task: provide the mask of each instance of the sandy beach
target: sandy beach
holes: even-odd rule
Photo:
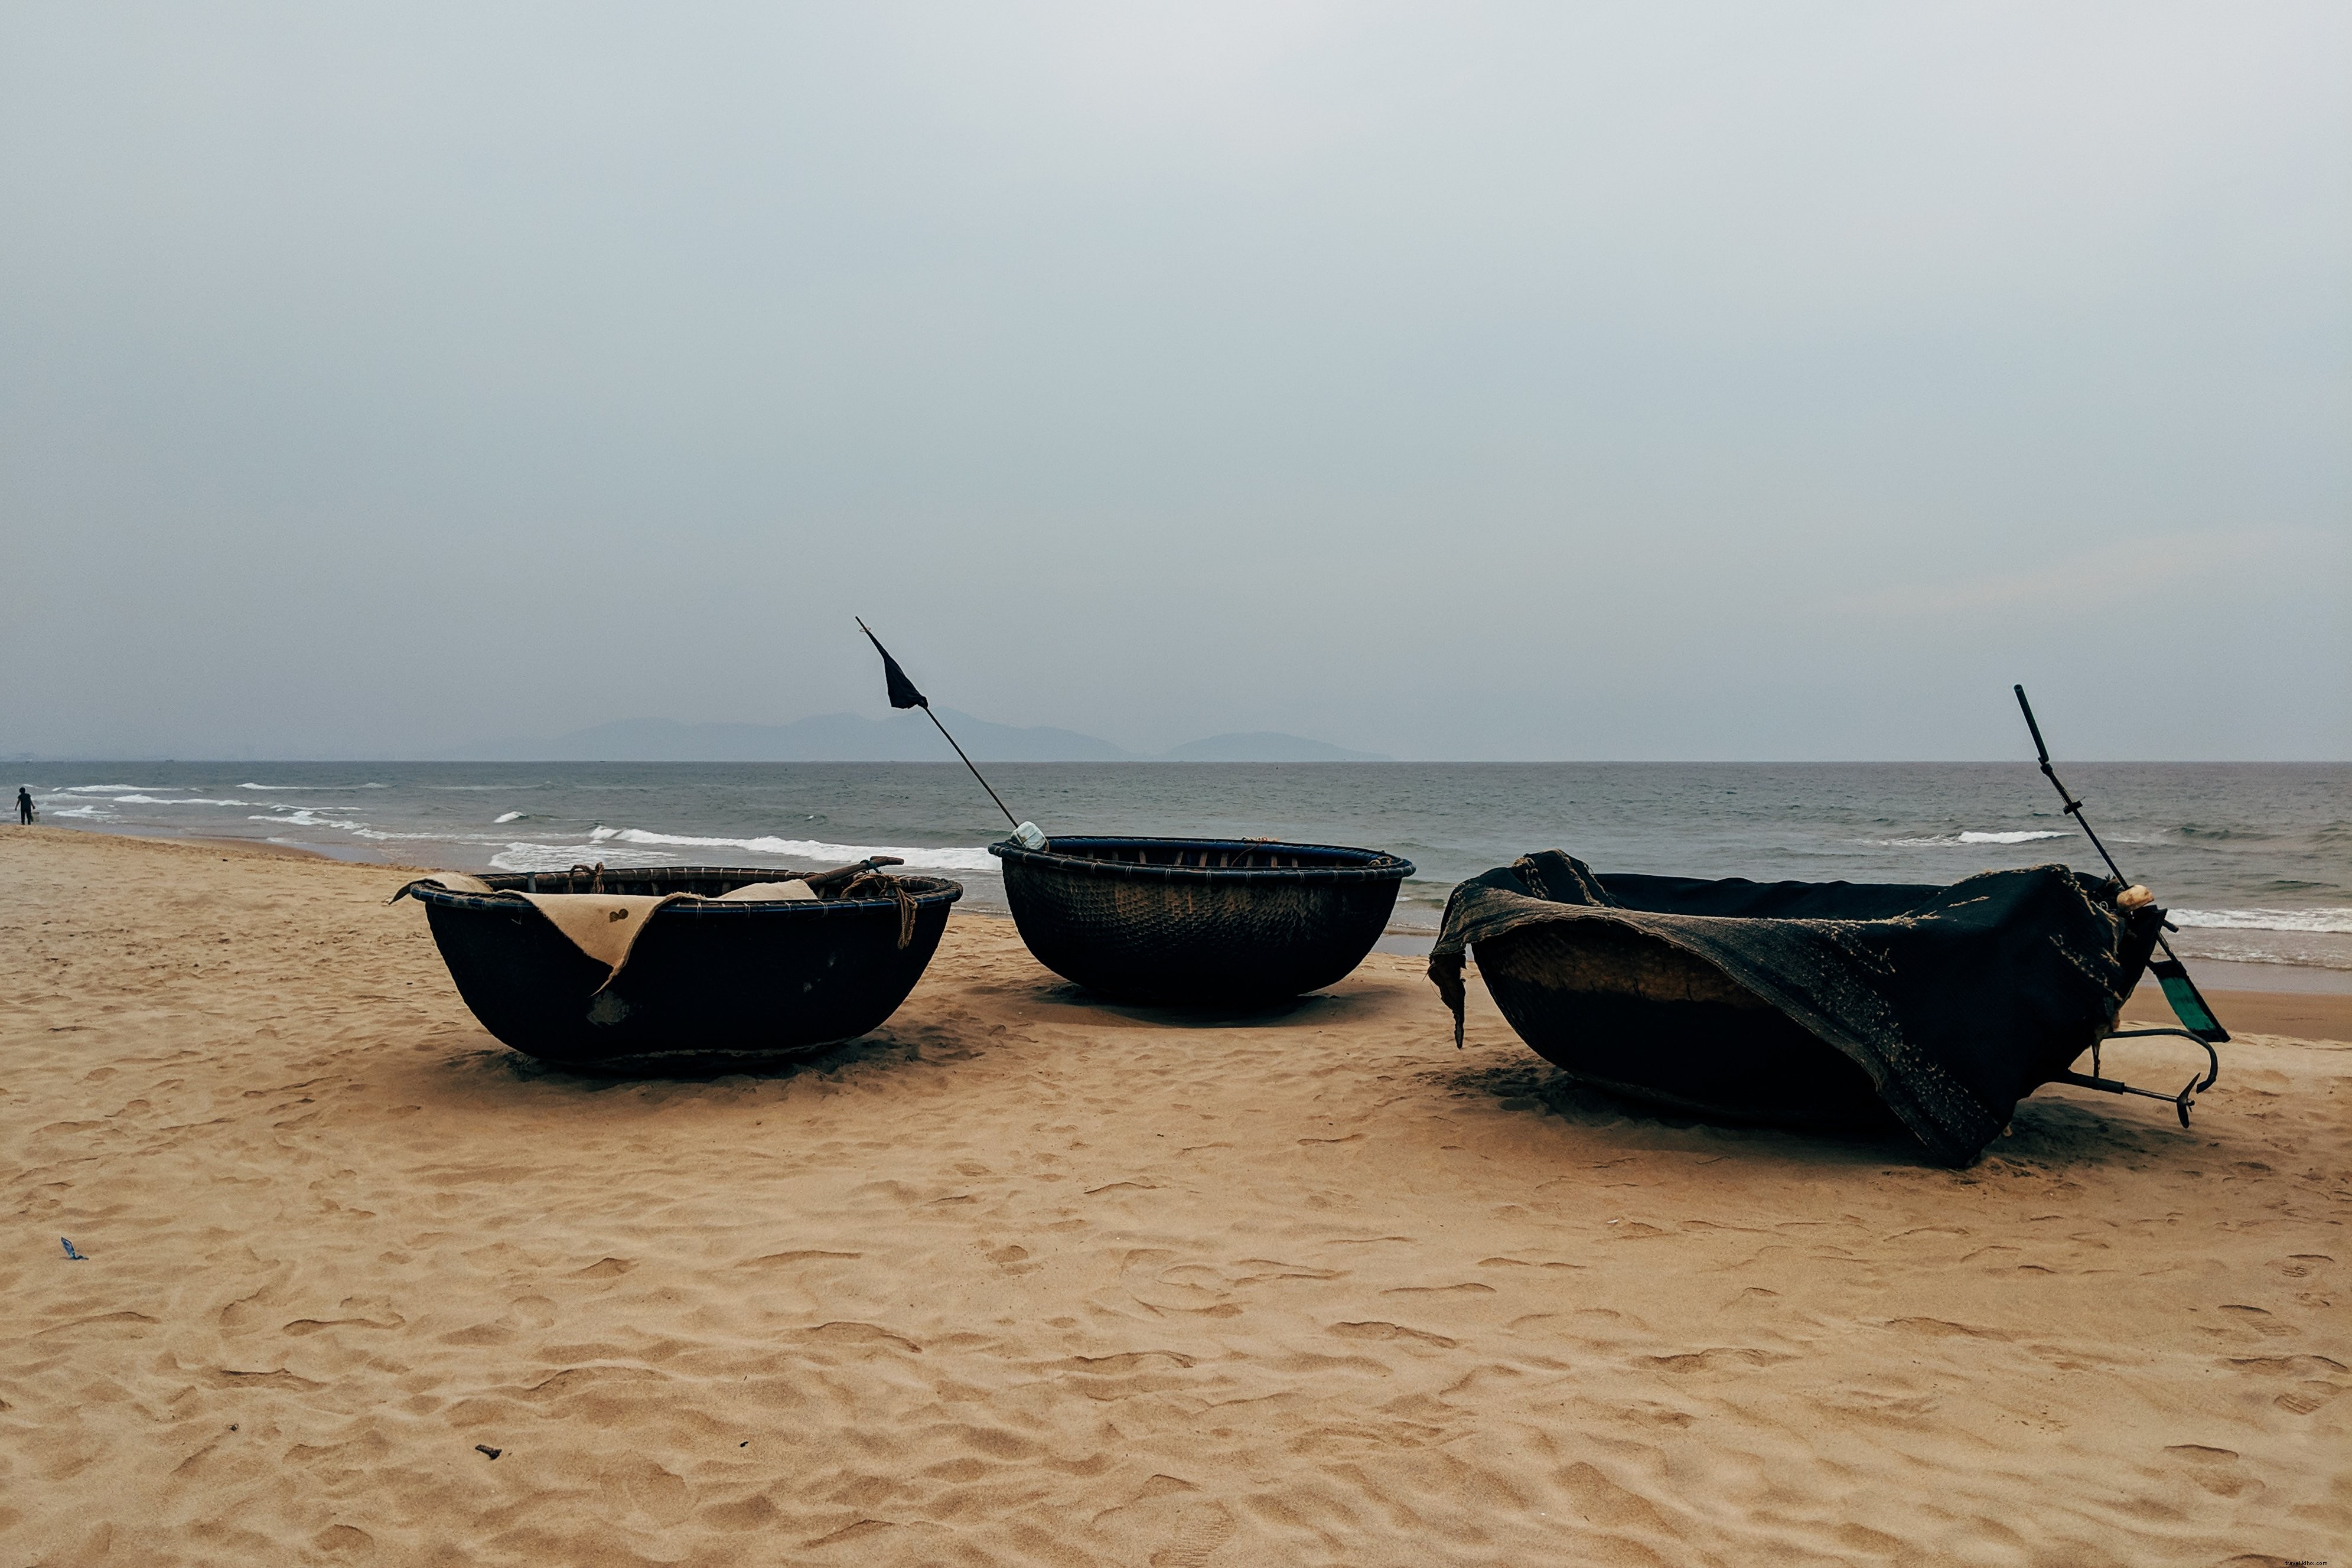
[[[542,1070],[490,1040],[465,1010],[395,871],[38,828],[0,834],[0,1150],[11,1219],[0,1274],[0,1540],[16,1563],[971,1563],[2243,1564],[2352,1561],[2352,1031],[2341,997],[2216,998],[2239,1037],[2188,1133],[2161,1104],[2045,1089],[1973,1169],[1936,1169],[1908,1149],[1666,1121],[1570,1087],[1517,1041],[1475,982],[1465,1051],[1415,959],[1381,954],[1333,990],[1278,1014],[1205,1020],[1093,1004],[1034,964],[1007,922],[959,915],[925,981],[881,1031],[796,1069],[700,1081],[609,1083]],[[2169,1089],[2188,1070],[2168,1056],[2136,1077]]]

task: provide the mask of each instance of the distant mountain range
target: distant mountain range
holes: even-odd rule
[[[622,720],[577,730],[548,739],[505,739],[455,747],[446,755],[448,760],[583,761],[953,761],[953,755],[928,718],[909,710],[879,719],[846,713],[817,716],[782,725],[717,723],[688,724],[656,718]],[[1050,727],[1024,727],[997,724],[942,706],[940,716],[975,761],[1100,761],[1244,762],[1385,761],[1387,758],[1275,731],[1212,736],[1158,754],[1134,753],[1095,737]]]
[[[1349,749],[1325,742],[1278,732],[1258,731],[1223,734],[1182,744],[1150,759],[1155,760],[1215,762],[1379,761],[1392,760],[1384,755]]]

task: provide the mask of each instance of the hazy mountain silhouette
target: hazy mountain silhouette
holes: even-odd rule
[[[782,725],[729,723],[686,724],[661,718],[626,719],[580,729],[545,740],[506,740],[461,748],[460,758],[502,760],[683,761],[951,761],[954,757],[929,719],[909,711],[881,719],[846,713],[816,716]],[[1129,755],[1108,742],[1065,729],[1002,726],[943,707],[939,714],[976,760],[1116,760]]]
[[[846,713],[816,716],[786,724],[686,723],[652,717],[614,721],[544,739],[502,739],[457,747],[446,755],[451,760],[582,761],[950,761],[954,757],[929,721],[919,713],[905,712],[879,719]],[[975,761],[1276,761],[1385,760],[1375,755],[1273,731],[1223,735],[1189,743],[1157,757],[1130,752],[1103,739],[1052,727],[1024,727],[998,724],[942,706],[939,715]]]
[[[1160,755],[1159,759],[1173,761],[1258,762],[1315,761],[1386,761],[1386,757],[1278,732],[1243,732],[1220,735],[1183,744]]]

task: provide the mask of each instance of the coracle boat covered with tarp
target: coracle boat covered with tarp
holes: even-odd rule
[[[1025,945],[1045,966],[1082,987],[1114,999],[1149,1004],[1242,1006],[1284,1000],[1333,984],[1360,965],[1381,933],[1412,863],[1391,853],[1353,848],[1262,841],[1129,837],[1056,837],[1030,845],[1012,838],[989,846],[1002,862],[1008,901]]]
[[[2095,1058],[2157,946],[2165,916],[2143,890],[2054,865],[1983,873],[1951,885],[1774,883],[1594,873],[1581,862],[1552,850],[1482,874],[1454,889],[1429,969],[1462,1034],[1465,952],[1507,1021],[1528,1046],[1580,1081],[1669,1109],[1810,1130],[1865,1131],[1901,1126],[1941,1163],[1968,1165],[2004,1129],[2017,1103],[2052,1081],[2148,1094],[2096,1076]],[[2228,1040],[2173,962],[2155,965],[2186,1029],[2168,1031],[2205,1044]],[[2172,1100],[2185,1121],[2191,1095],[2214,1081],[2210,1072]],[[2085,1051],[2095,1053],[2092,1076],[2069,1071]]]
[[[688,866],[470,876],[441,873],[399,890],[425,905],[435,939],[466,1004],[488,1031],[514,1050],[566,1068],[613,1072],[707,1070],[803,1055],[877,1029],[910,993],[936,950],[961,883],[939,878],[881,873],[896,858],[880,857],[818,874],[761,868]]]

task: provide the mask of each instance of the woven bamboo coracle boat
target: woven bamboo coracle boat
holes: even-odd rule
[[[435,939],[466,1004],[488,1030],[514,1050],[570,1069],[604,1071],[699,1071],[804,1054],[867,1032],[887,1019],[915,986],[936,950],[961,883],[928,876],[814,879],[819,895],[794,901],[676,902],[652,911],[618,972],[589,956],[533,905],[509,894],[589,892],[582,875],[558,873],[487,877],[488,893],[456,891],[422,882],[404,891],[425,904]],[[782,883],[801,874],[767,869],[694,866],[600,871],[594,892],[639,897],[688,894],[712,900],[751,884]]]
[[[1056,837],[1037,850],[1009,840],[989,846],[1003,862],[1008,901],[1025,945],[1045,966],[1080,986],[1113,999],[1164,1005],[1242,1005],[1286,999],[1332,984],[1357,967],[1380,936],[1412,864],[1391,853],[1353,848],[1263,841],[1128,837]]]

